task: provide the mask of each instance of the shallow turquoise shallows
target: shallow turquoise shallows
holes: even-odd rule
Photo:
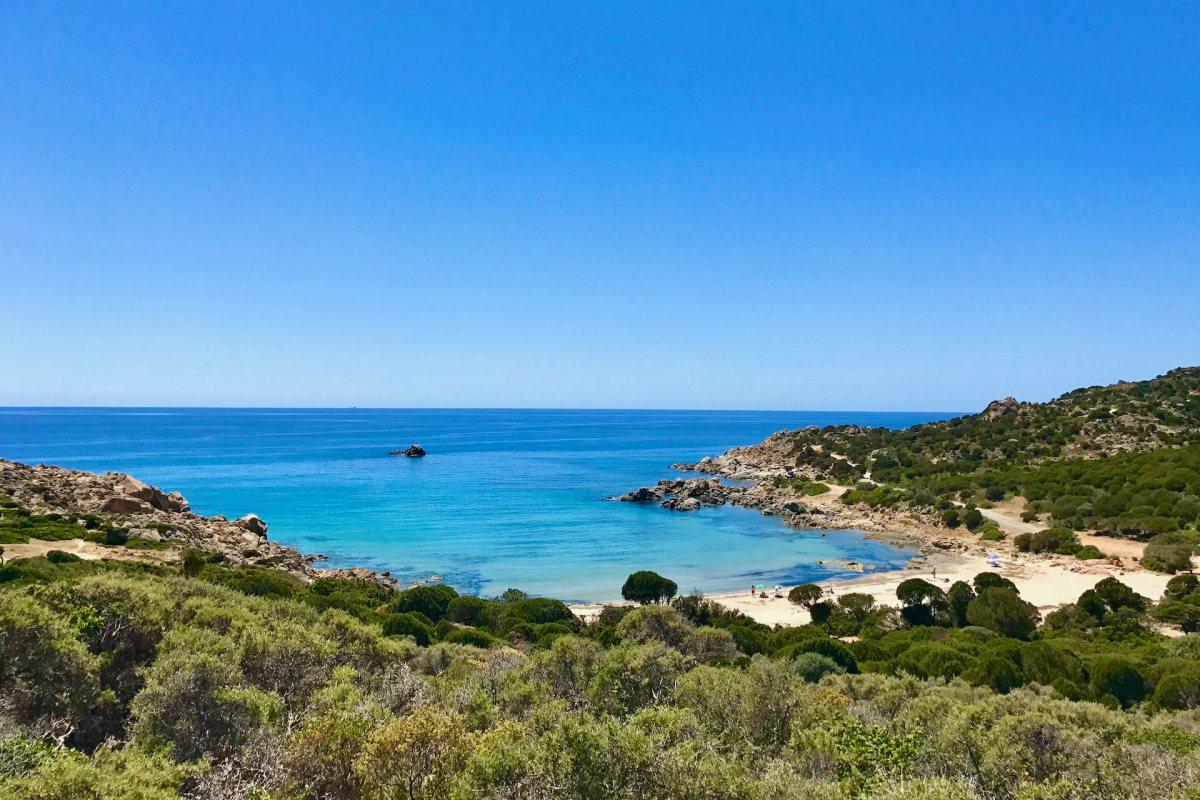
[[[864,413],[556,410],[28,409],[0,409],[0,457],[94,471],[118,470],[187,496],[198,513],[234,517],[253,512],[268,520],[271,538],[309,552],[326,554],[329,565],[386,568],[405,582],[440,577],[461,591],[493,596],[508,587],[577,601],[613,599],[628,572],[650,568],[677,580],[681,590],[711,592],[745,589],[752,583],[790,583],[840,576],[845,570],[815,562],[851,559],[886,570],[901,567],[912,553],[867,540],[855,532],[794,531],[753,511],[729,507],[687,512],[612,502],[604,498],[678,474],[668,466],[760,440],[778,429],[838,423],[903,426],[953,415],[930,413]],[[429,452],[425,458],[389,457],[388,452],[418,442]]]

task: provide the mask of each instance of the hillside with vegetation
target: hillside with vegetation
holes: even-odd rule
[[[512,590],[492,600],[462,595],[443,585],[396,589],[340,576],[309,581],[279,569],[224,565],[218,553],[189,552],[178,564],[86,560],[54,551],[0,565],[0,796],[14,800],[72,800],[80,798],[243,800],[482,800],[495,798],[717,800],[1130,800],[1196,800],[1200,783],[1200,633],[1171,639],[1155,631],[1157,619],[1200,629],[1200,581],[1179,575],[1158,604],[1110,578],[1044,620],[1008,580],[989,572],[944,590],[917,578],[901,583],[894,608],[852,593],[830,601],[817,586],[796,587],[790,599],[810,609],[814,624],[774,629],[696,596],[674,597],[675,584],[648,571],[632,575],[623,592],[643,605],[611,606],[587,624],[562,603]]]
[[[780,432],[764,442],[691,466],[706,471],[753,470],[775,474],[776,487],[819,480],[850,486],[840,500],[878,507],[915,509],[954,528],[961,524],[999,539],[999,532],[974,510],[1015,499],[1022,519],[1066,531],[1086,531],[1150,541],[1145,566],[1170,572],[1187,570],[1200,534],[1200,368],[1180,368],[1150,380],[1079,389],[1046,403],[1019,402],[1010,398],[992,403],[981,413],[897,430],[844,425]]]

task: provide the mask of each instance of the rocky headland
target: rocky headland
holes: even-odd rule
[[[70,541],[68,533],[64,538],[64,526],[76,526],[79,530],[78,544],[86,551],[89,544],[97,557],[117,556],[131,560],[174,560],[190,549],[214,555],[227,566],[254,566],[283,570],[307,581],[319,576],[343,575],[391,584],[389,575],[364,569],[332,570],[313,567],[320,558],[267,539],[268,524],[253,513],[231,521],[223,516],[201,516],[193,512],[184,496],[176,492],[166,492],[123,473],[110,472],[98,474],[45,465],[36,466],[0,459],[0,496],[6,512],[14,512],[45,525],[55,525],[55,542]],[[150,546],[145,550],[124,548],[121,544],[129,539]],[[95,533],[100,529],[120,534],[106,542]],[[31,538],[36,538],[37,528],[31,528]],[[16,551],[19,545],[9,545],[9,551]]]
[[[753,509],[767,515],[779,517],[785,524],[798,529],[861,530],[870,537],[925,550],[948,551],[969,551],[972,544],[918,512],[907,510],[876,509],[861,504],[847,505],[838,500],[845,487],[832,486],[828,493],[814,497],[805,495],[790,486],[775,486],[774,477],[792,477],[792,471],[772,465],[764,467],[750,464],[743,452],[755,448],[740,448],[717,457],[704,459],[694,464],[676,464],[673,468],[706,473],[744,481],[758,481],[750,485],[728,485],[713,477],[685,478],[659,481],[656,485],[637,489],[611,499],[629,503],[652,503],[676,511],[693,511],[703,507],[717,507],[727,504]]]

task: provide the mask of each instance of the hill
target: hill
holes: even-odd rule
[[[1149,380],[1073,390],[1047,403],[1019,402],[1012,398],[992,402],[980,413],[898,430],[845,425],[779,432],[760,443],[682,467],[734,477],[767,480],[780,492],[811,487],[814,480],[838,483],[851,487],[839,497],[844,504],[906,509],[953,528],[963,522],[998,539],[1004,535],[973,510],[1003,503],[1013,504],[1025,522],[1105,535],[1152,539],[1149,566],[1170,571],[1187,568],[1200,531],[1200,367],[1177,369]]]
[[[1180,368],[1149,380],[1078,389],[1045,403],[1020,402],[1010,397],[992,402],[978,414],[900,429],[840,425],[779,432],[762,444],[732,451],[729,455],[747,465],[765,469],[795,468],[819,477],[849,481],[867,477],[879,483],[896,483],[917,478],[1073,458],[1100,458],[1126,452],[1144,452],[1200,442],[1200,367]]]

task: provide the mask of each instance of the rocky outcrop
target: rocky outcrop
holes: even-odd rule
[[[413,458],[426,456],[426,450],[419,444],[412,444],[407,448],[400,450],[390,451],[388,455],[395,456],[404,456]]]
[[[723,486],[718,480],[701,478],[689,479],[661,480],[653,487],[643,487],[612,499],[622,502],[643,503],[656,502],[664,508],[682,511],[693,511],[705,506],[720,506],[732,501],[737,494],[741,491],[740,487]]]
[[[237,519],[234,524],[249,532],[261,537],[265,538],[267,534],[267,525],[261,518],[254,514],[249,514]]]
[[[311,567],[316,558],[268,540],[266,523],[253,514],[232,522],[222,517],[205,517],[194,514],[183,496],[176,492],[167,493],[123,473],[94,474],[44,465],[32,466],[0,459],[0,497],[7,497],[33,514],[56,514],[68,521],[74,520],[82,530],[106,522],[132,536],[160,541],[177,546],[177,550],[194,549],[220,554],[224,563],[231,566],[256,565],[282,569],[306,578],[325,573]]]
[[[694,463],[678,463],[671,466],[675,469],[719,475],[739,480],[765,481],[775,477],[787,477],[799,473],[792,465],[795,460],[792,450],[792,431],[785,430],[775,433],[759,444],[735,448],[715,457],[706,457]]]
[[[115,495],[104,500],[98,511],[124,515],[126,514],[149,513],[154,509],[149,503],[138,498],[125,495]]]
[[[1020,404],[1014,397],[1010,396],[1002,399],[993,401],[987,405],[980,415],[990,420],[995,420],[1007,415],[1015,413],[1019,410]]]

